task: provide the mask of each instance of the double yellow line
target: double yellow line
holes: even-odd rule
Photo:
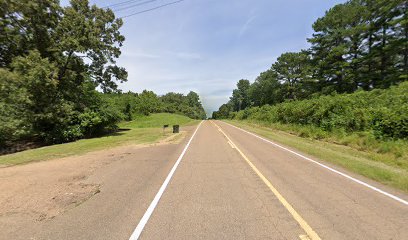
[[[211,120],[212,124],[217,127],[220,132],[225,136],[232,147],[236,149],[239,153],[245,160],[253,170],[268,187],[279,200],[282,204],[289,212],[298,223],[302,229],[306,232],[307,236],[303,235],[299,236],[302,240],[310,239],[311,240],[322,240],[318,235],[310,226],[297,212],[283,196],[279,192],[271,183],[257,168],[249,159],[233,142],[219,126]]]

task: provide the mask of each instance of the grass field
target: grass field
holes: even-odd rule
[[[105,149],[127,144],[139,144],[152,143],[170,135],[163,135],[162,124],[179,124],[184,126],[188,125],[192,125],[198,122],[187,117],[173,114],[163,113],[159,113],[144,117],[139,117],[131,122],[124,122],[119,124],[119,128],[126,128],[130,130],[126,131],[122,131],[102,137],[89,139],[84,139],[69,143],[53,145],[2,156],[0,156],[0,165],[11,165],[22,164],[35,161],[40,161],[53,159],[76,155],[80,155],[88,152]]]
[[[252,132],[276,142],[280,143],[315,157],[315,158],[335,164],[353,172],[377,181],[394,187],[408,193],[408,162],[404,154],[397,163],[389,160],[394,157],[386,153],[370,151],[364,151],[347,146],[319,140],[315,140],[301,137],[282,131],[243,121],[229,120],[227,122]]]

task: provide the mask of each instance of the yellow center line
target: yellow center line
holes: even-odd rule
[[[232,147],[230,148],[235,148],[235,147],[232,143],[228,141],[228,144]]]
[[[257,168],[248,158],[235,144],[217,124],[212,121],[210,121],[213,125],[217,127],[220,132],[227,138],[230,143],[240,154],[246,161],[254,171],[269,188],[274,194],[282,204],[289,212],[298,223],[301,227],[306,233],[311,240],[321,240],[321,239],[318,235],[310,226],[297,212],[291,205],[279,192],[271,183]],[[304,238],[302,239],[307,239],[304,235],[300,235]]]
[[[299,235],[299,238],[302,240],[310,240],[310,238],[306,235]]]

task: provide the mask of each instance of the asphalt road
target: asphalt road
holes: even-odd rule
[[[110,166],[94,176],[104,183],[101,192],[82,204],[55,218],[22,231],[12,239],[130,239],[158,239],[331,239],[408,239],[408,205],[327,169],[321,166],[245,132],[219,121],[204,121],[195,132],[191,128],[189,135],[181,144],[160,146],[137,150],[118,163]],[[382,185],[339,169],[342,172],[391,194],[399,199],[408,200],[406,195]],[[168,184],[163,184],[167,178]]]

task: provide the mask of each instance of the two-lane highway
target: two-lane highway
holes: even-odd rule
[[[228,143],[220,131],[207,120],[200,127],[188,150],[169,185],[142,233],[141,239],[288,239],[297,239],[305,233],[284,207],[268,188],[247,165],[233,146]]]
[[[305,160],[301,157],[227,124],[219,121],[205,121],[198,129],[164,193],[141,232],[140,239],[408,239],[408,209],[407,205],[338,174],[323,167]],[[401,200],[407,197],[399,195]]]

